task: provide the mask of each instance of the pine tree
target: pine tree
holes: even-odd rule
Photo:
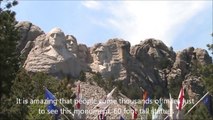
[[[29,74],[28,74],[26,70],[22,69],[21,68],[18,73],[15,80],[13,82],[13,86],[11,88],[10,98],[6,100],[9,102],[5,103],[9,105],[6,110],[7,110],[7,117],[10,119],[17,118],[15,119],[20,120],[25,119],[28,113],[29,108],[28,107],[30,98],[32,98],[32,93],[31,95],[33,88],[34,90],[33,86],[32,81]],[[16,102],[19,100],[20,100],[20,102]]]
[[[205,86],[210,93],[213,94],[213,64],[209,64],[211,65],[207,65],[200,68],[200,73],[202,76],[202,80]]]
[[[6,116],[6,114],[3,110],[8,107],[7,101],[10,94],[12,83],[16,76],[16,74],[19,68],[19,58],[17,53],[16,50],[17,41],[19,40],[19,34],[16,28],[15,27],[16,23],[17,23],[15,19],[15,12],[11,11],[10,8],[18,4],[18,2],[16,1],[4,0],[6,1],[0,0],[0,115],[2,116]]]
[[[4,95],[8,96],[9,94],[10,88],[12,84],[12,79],[13,81],[19,68],[19,62],[18,55],[16,52],[16,48],[17,42],[19,39],[19,37],[17,29],[15,27],[16,23],[15,16],[15,12],[14,12],[10,10],[1,8],[0,15],[0,57],[1,62],[0,63],[0,79],[1,77],[0,84],[0,90],[1,88],[0,95],[0,100]],[[6,4],[6,8],[10,8],[12,5],[13,4],[9,2]]]

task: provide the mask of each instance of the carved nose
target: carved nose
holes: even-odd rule
[[[56,34],[55,35],[54,33],[53,38],[56,38]]]

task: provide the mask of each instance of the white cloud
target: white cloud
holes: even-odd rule
[[[201,11],[207,3],[203,1],[190,1],[186,2],[182,1],[172,1],[174,2],[168,1],[123,1],[121,2],[105,2],[103,10],[108,11],[109,16],[106,20],[97,22],[98,24],[102,23],[101,25],[118,31],[118,37],[120,37],[131,42],[131,44],[138,44],[142,40],[149,38],[154,38],[159,39],[169,46],[172,45],[173,41],[175,37],[180,31],[183,27],[185,23],[195,15]],[[89,1],[91,2],[83,5],[87,6],[87,7],[92,9],[102,6],[96,1]]]
[[[82,4],[83,5],[88,8],[90,9],[94,9],[97,10],[101,8],[101,4],[97,1],[83,1]]]
[[[119,15],[120,18],[116,26],[120,26],[118,28],[126,39],[131,41],[132,44],[137,44],[141,40],[148,38],[154,38],[163,40],[167,45],[171,45],[173,39],[178,31],[176,31],[180,25],[184,24],[187,20],[194,16],[202,7],[202,3],[201,5],[200,2],[183,2],[185,3],[175,2],[161,1],[157,2],[155,1],[149,2],[147,1],[139,2],[135,1],[137,2],[124,2],[121,6],[126,9],[125,10],[120,10],[124,12],[121,13],[117,13],[114,17],[116,22],[116,20]],[[128,18],[128,16],[132,19],[121,19],[124,18]],[[124,16],[123,13],[127,13]]]

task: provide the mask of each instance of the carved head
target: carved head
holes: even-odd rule
[[[70,36],[72,35],[68,35],[67,37],[66,35],[67,44],[66,44],[69,51],[73,51],[73,52],[77,50],[77,42],[75,38],[76,37]]]
[[[61,29],[59,28],[53,28],[48,34],[47,36],[49,40],[49,44],[54,47],[58,47],[63,46],[63,41],[65,41],[65,36]]]
[[[98,47],[95,51],[96,55],[96,59],[100,61],[102,61],[104,58],[104,54],[105,56],[104,51],[104,46],[102,46]]]

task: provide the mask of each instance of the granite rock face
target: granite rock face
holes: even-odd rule
[[[196,74],[197,68],[200,66],[211,64],[212,64],[212,58],[211,58],[206,50],[200,48],[196,48],[190,47],[188,48],[178,52],[177,53],[176,57],[175,62],[173,65],[173,66],[166,76],[167,76],[168,82],[174,81],[178,81],[183,83],[182,84],[186,89],[187,92],[189,96],[189,98],[197,99],[201,96],[199,95],[203,95],[204,87],[201,81],[201,76],[198,74]]]
[[[45,33],[38,27],[39,26],[34,25],[31,23],[27,21],[22,21],[24,22],[19,22],[16,26],[16,27],[20,33],[20,36],[21,40],[20,38],[17,48],[20,53],[25,55],[26,56],[32,48],[33,45],[32,44],[33,42],[31,41],[33,41],[40,35]]]
[[[157,68],[162,69],[162,67],[167,67],[166,65],[164,66],[160,66],[163,65],[158,63],[170,62],[173,63],[175,59],[175,54],[174,52],[169,50],[169,49],[162,41],[153,39],[148,39],[144,41],[141,41],[141,43],[135,46],[133,46],[131,52],[134,57],[144,65],[144,67],[148,67],[153,68],[153,67]]]
[[[212,63],[212,59],[209,55],[208,52],[204,49],[198,48],[194,50],[194,59],[197,59],[199,64],[203,65],[210,64]]]
[[[145,89],[151,93],[158,91],[162,93],[166,91],[167,84],[167,80],[164,71],[170,71],[166,69],[170,69],[175,61],[175,56],[176,56],[175,52],[169,49],[162,41],[153,39],[148,39],[144,41],[137,45],[130,47],[130,43],[121,39],[109,39],[105,44],[100,43],[91,48],[90,51],[92,58],[92,62],[90,65],[91,69],[95,72],[100,72],[105,79],[113,78],[115,82],[116,81],[122,81],[124,86],[128,87],[130,89],[135,89],[135,91],[139,93],[141,92],[141,88]]]
[[[188,95],[190,99],[194,99],[199,100],[200,95],[203,95],[205,90],[204,86],[201,81],[201,77],[194,76],[194,75],[189,74],[185,77],[185,81],[184,79],[183,84],[186,89]]]
[[[130,66],[133,66],[131,71],[134,71],[134,75],[136,75],[139,80],[139,81],[143,81],[141,85],[146,89],[155,90],[154,86],[158,84],[161,88],[166,87],[166,82],[163,69],[170,69],[175,60],[175,52],[169,50],[169,49],[162,41],[153,39],[146,39],[148,40],[141,41],[141,43],[132,47],[131,50],[131,55],[132,55],[134,59],[132,60],[134,61],[133,65],[130,64]],[[132,78],[135,79],[135,77]]]
[[[27,71],[34,72],[44,72],[52,74],[60,77],[71,76],[69,77],[74,77],[78,76],[81,70],[81,68],[76,56],[75,55],[72,51],[72,50],[67,48],[67,45],[72,45],[68,42],[67,42],[66,38],[63,32],[58,28],[53,28],[48,34],[44,34],[36,38],[34,42],[34,46],[33,47],[28,55],[27,59],[25,62],[24,67]]]
[[[104,78],[107,78],[112,77],[120,80],[124,80],[125,79],[127,74],[126,65],[127,62],[130,57],[130,52],[129,54],[130,47],[130,43],[126,41],[119,39],[110,39],[110,40],[105,43],[106,44],[100,44],[102,43],[97,44],[93,47],[90,50],[91,55],[92,59],[92,63],[90,65],[92,71],[96,72],[100,72]]]
[[[154,39],[147,39],[132,47],[129,42],[118,38],[111,39],[104,43],[98,43],[91,47],[88,47],[83,44],[79,44],[76,38],[71,35],[65,35],[61,29],[57,28],[52,29],[50,32],[45,34],[40,28],[28,22],[21,22],[16,25],[21,34],[21,39],[17,49],[27,57],[23,67],[28,71],[33,72],[45,72],[58,77],[78,77],[81,71],[94,72],[99,72],[105,80],[112,78],[114,82],[122,82],[122,85],[130,90],[133,89],[137,94],[141,93],[141,88],[146,90],[151,94],[159,93],[159,97],[168,93],[168,85],[172,81],[178,81],[183,83],[183,85],[188,86],[187,90],[191,97],[197,97],[197,94],[203,94],[195,89],[202,88],[199,76],[193,75],[192,73],[198,65],[212,64],[212,58],[209,56],[207,51],[203,49],[190,47],[176,53],[172,49],[167,47],[162,41]],[[195,82],[198,86],[193,85]]]

